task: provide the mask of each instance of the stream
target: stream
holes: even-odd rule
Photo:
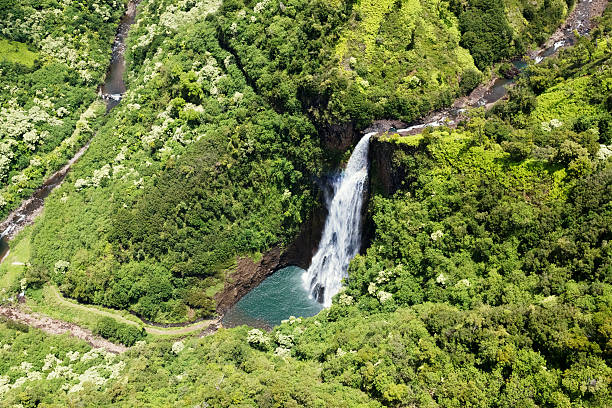
[[[531,59],[537,64],[545,59],[554,55],[562,48],[573,45],[575,41],[574,31],[578,32],[581,36],[588,35],[593,26],[593,18],[600,16],[603,12],[607,3],[607,0],[580,0],[568,16],[566,20],[549,38],[541,48],[527,53],[522,59],[516,59],[511,62],[517,70],[520,75],[528,65],[524,60]],[[458,98],[452,107],[433,112],[407,128],[390,130],[403,135],[412,135],[417,134],[427,127],[436,127],[444,125],[451,127],[456,125],[465,118],[463,114],[468,108],[483,107],[487,109],[507,95],[508,90],[514,83],[516,79],[494,78],[490,83],[479,85],[468,97]]]
[[[126,86],[123,79],[126,67],[124,55],[125,53],[127,36],[130,28],[135,20],[137,6],[140,0],[131,0],[127,7],[126,13],[123,16],[120,21],[112,48],[112,53],[109,66],[104,83],[99,88],[98,92],[101,98],[106,101],[108,111],[118,105],[126,91]]]
[[[74,156],[59,170],[50,176],[29,198],[25,199],[19,207],[8,215],[0,224],[0,264],[9,253],[9,241],[28,225],[32,224],[34,220],[42,211],[45,198],[57,187],[61,185],[66,175],[72,166],[85,152],[89,146],[90,141],[76,152]],[[104,83],[99,88],[98,92],[101,98],[106,101],[107,113],[118,104],[126,90],[123,78],[125,67],[124,53],[126,46],[127,33],[135,18],[136,10],[139,0],[131,0],[124,15],[119,24],[112,48],[111,59]]]
[[[333,296],[341,290],[342,280],[347,277],[347,270],[350,260],[359,252],[360,240],[361,210],[364,193],[363,189],[368,176],[367,149],[370,137],[377,132],[365,134],[356,147],[345,169],[333,182],[333,198],[327,202],[328,214],[319,247],[307,272],[293,266],[278,270],[236,303],[224,316],[222,322],[225,327],[233,327],[244,324],[254,327],[269,329],[291,316],[308,317],[318,313],[324,307],[329,307]],[[452,126],[464,119],[463,112],[472,107],[490,107],[505,96],[516,79],[494,78],[489,83],[479,86],[467,97],[459,98],[452,107],[433,112],[406,129],[390,129],[401,134],[417,134],[425,128],[445,125]],[[607,2],[603,0],[581,0],[575,7],[562,25],[541,48],[524,56],[538,63],[548,57],[555,55],[559,49],[574,44],[574,29],[581,35],[587,35],[592,27],[591,19],[602,14]],[[516,72],[521,73],[528,65],[522,58],[512,61]]]

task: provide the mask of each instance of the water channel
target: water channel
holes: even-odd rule
[[[10,249],[9,241],[26,226],[31,224],[36,216],[42,211],[45,198],[57,187],[61,184],[71,167],[85,152],[89,146],[89,142],[78,150],[74,156],[59,170],[52,175],[27,199],[23,201],[19,208],[10,213],[0,224],[0,263],[8,254]],[[125,53],[127,35],[130,27],[134,21],[139,0],[131,0],[126,11],[119,24],[112,48],[111,59],[104,83],[99,89],[99,93],[102,99],[106,101],[107,107],[107,112],[118,104],[126,90],[123,78],[125,68],[124,51]]]
[[[362,151],[364,139],[369,139],[370,135],[366,135],[356,147],[346,169],[333,183],[334,197],[327,205],[329,211],[319,248],[308,271],[302,271],[295,267],[281,269],[269,277],[244,297],[231,309],[227,312],[222,321],[224,326],[232,327],[243,324],[255,327],[271,328],[290,316],[311,316],[331,304],[331,297],[339,291],[349,262],[357,254],[359,249],[354,239],[359,237],[363,185],[367,177],[367,163],[359,163],[357,170],[350,168],[356,152]],[[506,96],[509,88],[514,83],[514,79],[497,78],[479,98],[468,99],[468,103],[434,112],[408,128],[395,131],[401,134],[413,134],[421,132],[425,127],[457,124],[466,108],[483,106],[488,107]],[[588,0],[583,0],[576,5],[565,24],[556,31],[542,48],[524,57],[538,63],[544,59],[553,55],[561,48],[574,43],[574,28],[582,35],[588,34],[590,27],[590,19],[599,13],[598,7]],[[511,61],[516,71],[521,72],[529,65],[522,59]],[[353,178],[352,184],[343,189],[343,179],[346,184]]]

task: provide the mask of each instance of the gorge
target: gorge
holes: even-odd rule
[[[328,211],[317,250],[303,275],[303,284],[310,296],[326,307],[331,306],[331,298],[341,290],[342,280],[348,278],[346,271],[350,260],[359,253],[362,245],[361,231],[363,226],[361,218],[363,201],[367,201],[367,171],[370,160],[374,160],[376,183],[389,195],[395,192],[407,175],[399,168],[393,168],[389,160],[397,149],[413,155],[416,148],[408,146],[393,146],[386,142],[379,142],[377,135],[385,133],[404,135],[418,134],[426,128],[445,126],[453,127],[466,118],[465,113],[468,108],[484,107],[488,109],[507,96],[508,89],[513,86],[516,78],[496,78],[478,87],[469,96],[458,98],[450,107],[429,114],[408,127],[399,129],[385,124],[395,121],[380,121],[367,129],[377,129],[365,135],[358,141],[344,171],[330,181],[332,191],[325,201]],[[527,60],[537,64],[555,55],[561,49],[575,42],[575,29],[581,35],[587,35],[594,26],[593,20],[603,12],[604,2],[580,1],[571,12],[566,21],[538,50],[528,52],[520,59],[511,60],[516,72],[515,76],[520,75],[528,66]],[[237,298],[237,309],[248,312],[250,308],[258,309],[251,298],[245,305]],[[262,285],[260,290],[256,283],[252,288],[258,288],[258,296],[268,297],[267,290],[274,290],[276,284]],[[285,318],[299,313],[286,303]],[[265,313],[258,312],[269,328],[275,321],[265,319]],[[371,138],[376,140],[374,152],[368,152]],[[262,327],[257,321],[242,319],[244,323],[252,322],[256,327]],[[294,279],[291,275],[284,273],[283,277]],[[285,278],[276,277],[279,282]],[[234,311],[230,309],[229,313],[233,315]]]
[[[24,203],[28,207],[7,224],[10,252],[0,264],[0,408],[88,406],[103,407],[422,408],[557,407],[606,408],[612,406],[612,95],[612,8],[606,0],[337,0],[139,0],[24,0],[0,2],[0,208],[2,218]],[[59,180],[48,178],[68,163]],[[29,213],[28,196],[39,209]]]
[[[42,185],[34,191],[30,198],[25,199],[19,207],[11,212],[0,224],[0,264],[9,251],[9,241],[27,226],[32,224],[34,220],[43,210],[45,199],[54,189],[61,185],[74,163],[79,160],[89,147],[91,140],[89,140],[58,170],[46,179]],[[130,28],[134,21],[139,0],[130,0],[126,7],[126,11],[122,17],[112,44],[111,58],[103,84],[99,88],[99,96],[106,104],[107,113],[118,104],[126,90],[124,81],[125,65],[125,55],[127,36]]]

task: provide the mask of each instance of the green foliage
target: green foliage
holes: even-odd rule
[[[611,406],[612,254],[612,161],[598,158],[600,142],[609,140],[609,41],[599,37],[597,46],[584,38],[553,62],[532,66],[504,102],[489,113],[477,110],[456,129],[441,127],[411,137],[387,136],[378,141],[392,145],[388,166],[407,175],[392,197],[374,191],[367,212],[374,226],[369,249],[351,263],[347,285],[331,308],[310,319],[291,319],[268,333],[241,327],[198,339],[136,345],[116,360],[65,337],[48,337],[33,329],[25,333],[1,326],[0,405],[91,406],[283,406],[287,407],[470,406]],[[469,47],[480,69],[537,41],[535,31],[549,32],[565,12],[565,2],[372,2],[270,2],[145,0],[129,42],[129,93],[111,113],[87,152],[47,202],[44,214],[31,233],[32,265],[25,274],[38,284],[46,275],[68,295],[80,301],[129,310],[152,320],[181,321],[214,313],[214,296],[239,255],[259,254],[290,242],[315,203],[315,181],[333,161],[320,146],[328,125],[349,121],[364,127],[371,119],[388,115],[409,120],[474,87],[481,75],[459,42]],[[96,321],[95,332],[115,341],[134,345],[142,331],[106,318]],[[54,379],[43,368],[46,361],[68,367],[76,374]],[[75,358],[73,346],[95,358]],[[22,76],[24,67],[10,66]]]
[[[0,38],[0,62],[18,63],[30,67],[32,67],[38,56],[37,53],[30,51],[25,44]]]
[[[5,323],[0,321],[0,407],[9,407],[17,405],[30,406],[53,406],[78,391],[94,392],[104,384],[119,376],[126,364],[115,356],[100,349],[93,349],[84,342],[67,336],[51,336],[39,330],[9,320]]]
[[[7,329],[21,332],[26,333],[29,331],[29,326],[25,324],[12,320],[2,317],[1,319],[0,317],[0,322],[5,324]]]
[[[467,70],[462,73],[460,83],[460,92],[464,94],[468,94],[475,88],[479,85],[483,77],[481,73],[474,69],[470,69],[472,70]]]
[[[104,317],[98,321],[93,331],[94,333],[114,342],[119,342],[129,347],[133,345],[138,341],[144,338],[146,334],[143,328],[139,328],[123,323],[118,323],[115,319],[108,317]]]
[[[0,131],[0,216],[4,217],[42,184],[43,180],[63,166],[70,157],[93,136],[104,110],[94,103],[96,86],[102,81],[110,55],[110,47],[122,9],[115,0],[102,1],[86,5],[70,0],[61,3],[36,0],[5,2],[0,6],[3,18],[0,22],[0,31],[5,38],[0,38],[0,119],[3,125]]]
[[[469,7],[459,16],[460,28],[462,34],[461,41],[461,45],[469,50],[473,57],[476,65],[480,69],[484,69],[493,63],[502,59],[510,57],[515,51],[511,48],[513,37],[513,33],[505,14],[503,2],[492,0],[477,0],[469,3]]]
[[[216,21],[203,20],[195,23],[190,16],[214,12],[215,4],[184,4],[169,27],[176,35],[165,35],[165,7],[173,11],[175,6],[161,2],[159,11],[139,14],[140,22],[130,36],[128,59],[131,65],[130,91],[120,105],[112,111],[86,154],[73,168],[62,187],[47,200],[44,217],[34,230],[33,266],[46,270],[64,294],[83,302],[130,310],[147,319],[173,322],[213,315],[216,305],[213,297],[221,288],[236,256],[265,251],[276,245],[286,245],[296,234],[315,202],[313,180],[320,174],[324,161],[314,126],[301,112],[277,113],[266,100],[256,93],[233,56],[219,45]],[[161,53],[140,45],[149,38],[147,26],[151,27],[154,42],[167,52]],[[57,269],[58,262],[67,267]]]

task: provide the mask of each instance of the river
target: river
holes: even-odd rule
[[[333,296],[341,289],[342,279],[347,277],[346,272],[349,261],[359,252],[359,244],[355,241],[360,239],[361,210],[364,184],[367,179],[367,163],[359,162],[358,169],[351,169],[351,163],[361,150],[367,152],[367,144],[371,134],[366,134],[355,149],[344,172],[333,181],[334,197],[327,203],[328,214],[318,251],[313,258],[309,270],[301,272],[302,282],[297,279],[298,272],[295,267],[281,269],[269,277],[240,300],[227,312],[222,321],[225,326],[232,327],[243,324],[255,327],[269,328],[292,315],[305,317],[314,315],[323,307],[329,307]],[[463,112],[469,108],[478,107],[488,108],[507,95],[508,88],[513,85],[514,79],[494,78],[473,91],[469,96],[457,99],[452,107],[433,112],[405,129],[391,130],[401,134],[417,134],[427,127],[444,125],[453,126],[463,119]],[[522,59],[517,59],[511,62],[519,73],[529,65],[524,61],[530,59],[538,63],[544,59],[554,55],[562,48],[574,43],[574,29],[581,35],[587,35],[592,28],[592,19],[602,14],[606,3],[602,0],[583,0],[577,4],[564,23],[540,49],[531,52]],[[316,299],[319,303],[319,308],[311,305]],[[386,124],[391,121],[379,121]]]
[[[41,213],[45,198],[57,187],[62,183],[66,175],[72,166],[85,152],[89,146],[89,141],[59,170],[52,175],[27,199],[15,210],[8,215],[0,225],[0,263],[9,254],[9,241],[28,225],[32,224],[35,218]],[[123,78],[125,68],[124,51],[125,53],[127,34],[134,21],[139,0],[132,0],[128,5],[125,13],[121,20],[113,43],[110,63],[104,82],[99,88],[99,96],[107,102],[107,113],[118,104],[126,90]]]

